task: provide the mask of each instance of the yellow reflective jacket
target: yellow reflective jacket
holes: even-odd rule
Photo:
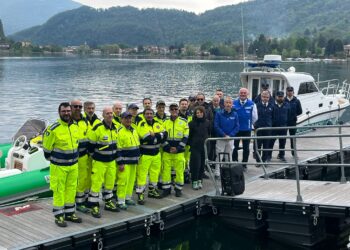
[[[81,115],[80,119],[75,121],[77,124],[79,128],[79,157],[81,157],[87,154],[88,152],[88,137],[87,139],[88,130],[91,129],[90,125],[86,118],[85,118]]]
[[[141,154],[144,155],[157,155],[159,151],[159,149],[162,143],[164,143],[167,138],[167,133],[164,128],[162,124],[154,120],[153,120],[151,124],[146,121],[141,121],[138,126],[137,131],[140,138],[140,146]],[[153,137],[150,132],[154,133]]]
[[[163,145],[163,150],[166,152],[170,152],[170,147],[176,147],[177,151],[177,153],[180,153],[185,151],[185,147],[188,139],[189,133],[189,129],[187,120],[181,117],[177,117],[174,121],[169,117],[164,123],[163,125],[168,134],[168,137],[166,141]]]
[[[137,164],[139,160],[140,154],[140,150],[139,148],[140,144],[139,137],[136,130],[131,126],[130,128],[126,128],[123,124],[118,130],[117,142],[118,148],[118,156],[117,161],[118,165],[129,164]]]
[[[89,146],[89,152],[94,160],[104,162],[109,162],[115,160],[117,156],[117,147],[116,143],[117,139],[117,130],[114,124],[110,127],[103,120],[102,123],[99,123],[88,132]]]
[[[45,131],[43,137],[43,147],[45,158],[53,164],[60,166],[70,166],[76,164],[78,161],[79,154],[78,150],[79,140],[79,128],[75,122],[69,124],[58,118],[57,122],[49,126]]]

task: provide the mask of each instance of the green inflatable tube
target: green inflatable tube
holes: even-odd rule
[[[12,143],[3,143],[5,144],[0,144],[0,168],[5,168],[5,159],[7,156],[9,150],[12,146]]]
[[[49,188],[49,168],[27,172],[25,172],[20,174],[2,178],[0,180],[0,198],[3,198],[7,196],[19,195],[28,191],[46,187]]]

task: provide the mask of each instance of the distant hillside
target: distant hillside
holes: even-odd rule
[[[0,0],[0,18],[2,19],[4,26],[4,30],[6,35],[12,34],[19,31],[36,25],[40,25],[47,21],[48,19],[56,14],[64,11],[73,9],[77,8],[82,5],[70,0]]]
[[[219,42],[241,41],[241,5],[232,5],[217,8],[198,15],[188,12],[176,10],[150,9],[139,10],[132,7],[118,7],[105,10],[97,10],[87,7],[83,7],[55,15],[44,24],[18,33],[11,37],[17,40],[29,40],[39,44],[77,45],[86,42],[91,45],[114,43],[122,43],[132,45],[169,45],[179,43],[185,43],[200,44],[206,41]],[[303,33],[307,30],[311,33],[322,33],[349,39],[350,35],[348,28],[349,24],[348,11],[350,7],[350,1],[338,0],[257,0],[243,3],[244,17],[244,27],[247,38],[254,38],[263,32],[266,36],[281,37],[294,33]]]

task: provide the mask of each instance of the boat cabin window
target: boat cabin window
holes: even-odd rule
[[[276,79],[274,79],[273,82],[273,89],[272,96],[274,97],[277,91],[282,90],[283,92],[284,88],[284,80]]]
[[[314,82],[303,82],[305,83],[301,83],[299,87],[298,94],[298,95],[305,94],[309,93],[318,92],[318,90]]]
[[[252,90],[251,92],[252,96],[252,100],[253,100],[257,97],[260,92],[259,79],[252,79]]]

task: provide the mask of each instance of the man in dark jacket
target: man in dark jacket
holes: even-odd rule
[[[286,88],[286,93],[285,102],[289,103],[290,109],[290,118],[287,125],[290,126],[296,126],[297,122],[297,116],[301,115],[303,111],[302,112],[302,107],[300,101],[297,97],[294,96],[294,88],[291,86],[290,86]],[[289,135],[291,135],[291,136],[296,134],[296,129],[289,129]],[[294,149],[293,141],[291,137],[290,140],[291,149]],[[295,152],[291,151],[292,155],[294,155],[294,153]]]
[[[255,129],[266,127],[272,127],[273,114],[274,106],[269,102],[270,96],[270,92],[266,90],[261,93],[261,99],[262,100],[257,103],[258,119],[255,123],[254,126]],[[270,140],[268,139],[257,139],[257,148],[254,143],[255,152],[256,156],[255,157],[257,162],[261,161],[260,160],[257,154],[261,155],[261,151],[259,151],[260,149],[269,150],[270,148]],[[271,134],[271,130],[262,130],[257,132],[256,136],[270,136]],[[263,151],[261,158],[263,162],[267,162],[270,160],[269,157],[269,152],[267,151]],[[261,165],[257,165],[257,167],[259,166]]]
[[[239,129],[239,124],[238,115],[232,107],[233,106],[233,102],[231,97],[226,97],[224,103],[224,109],[221,111],[216,113],[214,124],[215,132],[217,137],[234,137],[237,133]],[[220,159],[219,156],[220,153],[227,153],[230,157],[224,161],[230,161],[232,158],[233,146],[234,140],[218,140],[216,144],[216,153],[217,155],[216,160],[221,161],[224,159]],[[216,165],[215,173],[216,177],[220,177],[220,172],[219,165]]]
[[[282,91],[277,91],[276,96],[276,98],[274,108],[274,112],[273,116],[272,127],[286,127],[290,118],[290,108],[288,103],[284,101],[284,92]],[[284,138],[280,138],[279,141],[279,153],[277,157],[279,159],[283,162],[286,162],[284,148],[285,150],[286,139]],[[286,136],[287,134],[287,129],[275,129],[277,130],[272,130],[272,135],[281,136]],[[273,149],[276,139],[274,138],[270,140],[270,148]],[[272,151],[270,151],[269,154],[269,159],[273,158],[272,157]]]

